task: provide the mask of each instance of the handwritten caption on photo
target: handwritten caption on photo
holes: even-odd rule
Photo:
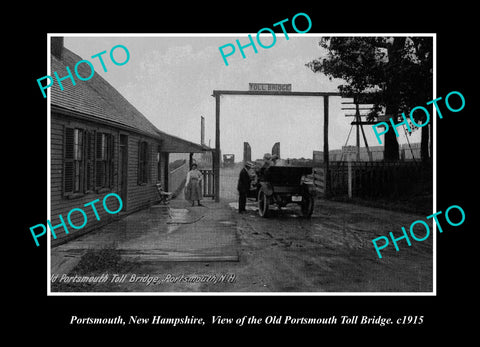
[[[198,274],[179,274],[177,275],[169,273],[162,275],[136,274],[112,274],[104,273],[100,275],[79,275],[55,274],[51,276],[51,283],[113,283],[117,284],[124,283],[139,283],[148,286],[177,283],[205,283],[209,284],[228,283],[234,283],[236,280],[236,274],[232,273],[218,274],[220,273]]]

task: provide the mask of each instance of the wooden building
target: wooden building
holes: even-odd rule
[[[197,153],[211,150],[207,147],[164,133],[158,129],[99,74],[96,71],[92,78],[87,81],[76,80],[75,86],[70,79],[63,80],[61,89],[56,81],[51,88],[50,158],[51,208],[50,220],[55,229],[56,239],[51,239],[54,246],[99,227],[126,213],[130,213],[154,204],[159,200],[156,184],[161,182],[165,190],[174,190],[179,187],[171,187],[168,182],[169,170],[169,153]],[[53,37],[51,44],[51,73],[57,72],[60,77],[67,75],[66,65],[73,72],[76,64],[81,58],[63,46],[63,38]],[[110,193],[116,193],[121,197],[123,205],[122,211],[118,214],[107,214],[102,206],[103,198]],[[71,228],[67,218],[69,211],[75,208],[80,208],[86,213],[88,220],[84,228],[77,230]],[[70,214],[71,224],[79,226],[85,221],[83,215],[78,212]],[[78,73],[82,76],[89,76],[91,71],[87,64],[78,64]],[[109,209],[113,211],[119,208],[117,199],[109,199]],[[63,215],[69,234],[64,229],[58,215]],[[95,205],[98,217],[91,205],[84,206],[96,199],[100,200]]]

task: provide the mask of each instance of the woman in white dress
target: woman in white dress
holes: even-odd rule
[[[203,174],[199,171],[196,164],[192,164],[191,170],[187,173],[185,190],[184,195],[185,193],[185,199],[191,201],[193,207],[196,200],[198,202],[198,206],[202,206],[200,202],[202,198],[202,194],[201,183],[203,178]]]

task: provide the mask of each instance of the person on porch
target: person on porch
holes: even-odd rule
[[[191,167],[191,170],[187,173],[185,189],[184,193],[185,199],[191,201],[192,206],[194,206],[194,202],[197,201],[199,206],[204,206],[199,202],[202,198],[202,194],[201,183],[203,178],[203,174],[198,170],[197,164],[193,163]]]

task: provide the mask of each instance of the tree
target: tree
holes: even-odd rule
[[[433,75],[432,57],[433,41],[432,37],[323,37],[318,44],[327,50],[327,55],[305,64],[313,71],[323,73],[330,78],[339,78],[345,80],[347,84],[339,85],[339,91],[346,96],[352,96],[361,102],[374,104],[373,110],[367,117],[367,121],[373,122],[382,112],[389,116],[397,123],[401,120],[402,111],[408,119],[410,110],[416,106],[423,105],[432,99]],[[385,135],[385,141],[384,155],[385,161],[399,161],[398,143],[394,131],[388,131]],[[421,128],[421,153],[423,162],[429,159],[428,149],[432,121],[429,125]],[[416,123],[420,124],[425,121],[426,115],[421,112],[415,112],[413,116]]]

